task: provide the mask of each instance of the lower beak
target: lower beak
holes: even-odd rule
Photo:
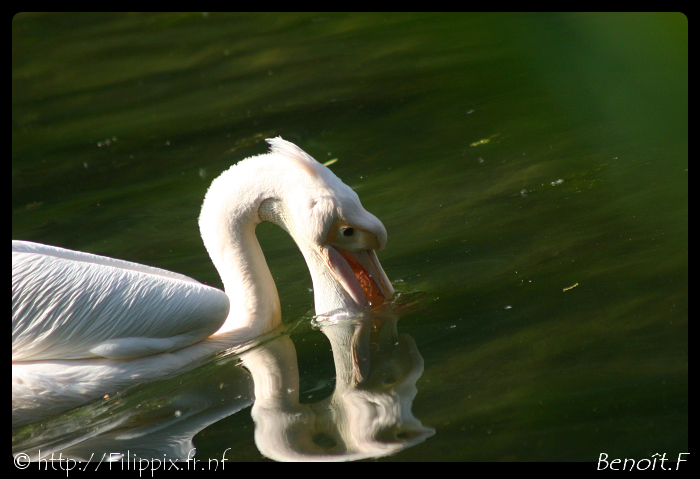
[[[393,295],[394,290],[375,254],[374,250],[362,250],[353,252],[329,246],[327,260],[329,267],[345,290],[359,308],[375,307],[381,304]]]

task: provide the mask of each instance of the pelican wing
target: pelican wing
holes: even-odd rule
[[[36,243],[12,241],[12,361],[103,357],[116,359],[137,357],[172,351],[191,345],[213,334],[226,320],[230,302],[223,291],[204,285],[186,276],[143,265]]]

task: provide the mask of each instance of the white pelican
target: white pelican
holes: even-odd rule
[[[206,194],[199,219],[202,240],[222,280],[225,293],[177,273],[125,261],[35,243],[12,240],[12,348],[13,378],[27,394],[39,395],[42,382],[32,382],[29,393],[22,375],[41,371],[43,361],[53,376],[58,369],[95,361],[144,359],[149,372],[174,361],[173,354],[219,337],[242,343],[271,330],[282,322],[277,290],[255,234],[255,226],[265,220],[278,224],[292,236],[304,256],[312,278],[316,315],[341,310],[357,313],[391,296],[394,291],[374,252],[384,247],[388,236],[382,223],[363,208],[356,193],[325,167],[295,145],[279,138],[267,139],[272,151],[238,162],[214,180]],[[131,373],[123,361],[112,362],[108,369],[127,376]]]

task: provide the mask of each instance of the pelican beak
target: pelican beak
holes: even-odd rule
[[[331,245],[325,249],[327,253],[326,260],[328,267],[359,309],[363,309],[367,307],[377,307],[393,295],[394,290],[373,249],[354,251],[349,251]]]

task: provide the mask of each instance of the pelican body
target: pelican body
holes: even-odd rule
[[[325,167],[295,145],[279,138],[268,139],[271,152],[239,161],[213,181],[206,194],[198,221],[203,242],[222,280],[225,291],[212,288],[186,276],[153,267],[57,247],[23,241],[12,241],[12,347],[13,379],[23,384],[24,394],[41,394],[22,379],[22,364],[35,375],[44,361],[55,372],[57,362],[73,365],[89,364],[90,359],[104,366],[104,360],[132,360],[148,358],[149,369],[172,361],[173,356],[199,343],[212,344],[211,338],[226,338],[226,344],[248,341],[277,327],[281,321],[281,310],[277,290],[254,231],[261,221],[271,221],[290,233],[303,255],[312,277],[316,315],[342,311],[357,314],[393,295],[393,289],[374,252],[384,247],[388,236],[382,223],[363,208],[356,193]],[[128,376],[130,368],[121,366],[109,369]]]

